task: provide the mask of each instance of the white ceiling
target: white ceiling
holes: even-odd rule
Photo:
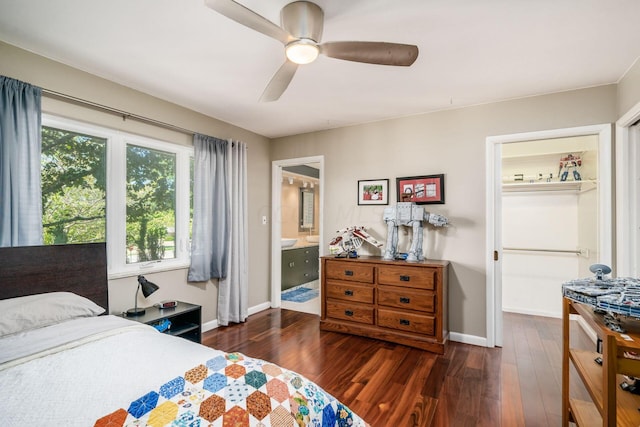
[[[281,43],[240,25],[206,7],[202,0],[0,0],[0,40],[152,95],[192,109],[268,137],[276,137],[458,107],[618,82],[640,55],[640,0],[316,0],[325,11],[324,41],[353,40],[417,44],[421,53],[412,67],[393,67],[347,62],[321,56],[315,63],[300,67],[289,88],[277,102],[261,104],[258,100],[269,80],[285,59]],[[291,0],[238,0],[242,5],[279,24],[279,10]]]

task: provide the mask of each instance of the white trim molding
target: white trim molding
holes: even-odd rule
[[[208,331],[211,330],[218,328],[219,326],[217,319],[202,324],[201,328],[201,332],[203,333]]]
[[[451,341],[467,344],[485,347],[488,347],[486,338],[477,336],[470,335],[454,332],[450,332],[449,339]]]
[[[322,257],[324,248],[323,239],[324,186],[324,156],[313,156],[308,157],[278,160],[272,162],[272,188],[271,211],[271,308],[277,308],[281,307],[281,249],[282,226],[281,204],[282,190],[281,186],[282,178],[282,168],[288,166],[304,165],[314,163],[319,164],[319,229],[318,227],[320,255]]]
[[[248,315],[250,316],[265,310],[269,309],[271,305],[270,302],[265,302],[252,307],[249,307],[248,311]],[[201,329],[203,333],[207,331],[215,329],[219,327],[217,319],[202,324]]]
[[[501,224],[501,197],[502,193],[501,162],[501,144],[509,143],[591,135],[598,135],[598,207],[598,222],[599,262],[612,265],[614,257],[613,250],[613,214],[612,129],[612,124],[600,124],[596,125],[496,136],[486,137],[486,279],[486,325],[487,331],[486,346],[491,347],[502,345],[502,303],[501,268],[502,253],[499,253],[498,261],[494,261],[494,251],[501,252],[502,247]]]
[[[615,154],[616,166],[616,257],[615,272],[617,276],[628,276],[637,277],[640,273],[639,259],[640,255],[640,244],[638,237],[640,224],[638,222],[640,199],[638,195],[640,174],[640,141],[634,140],[630,127],[640,120],[640,103],[638,103],[616,122],[616,150]]]

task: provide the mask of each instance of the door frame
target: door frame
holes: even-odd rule
[[[271,308],[279,308],[281,305],[281,249],[282,227],[281,222],[282,172],[282,168],[288,166],[294,166],[315,163],[319,163],[319,217],[318,221],[319,249],[320,256],[323,256],[323,238],[324,186],[324,156],[315,156],[278,160],[272,161],[272,178],[271,225]],[[319,306],[317,311],[320,312]]]
[[[613,204],[612,177],[613,173],[612,154],[612,126],[608,124],[596,125],[486,137],[486,321],[487,347],[502,346],[503,341],[502,300],[502,187],[501,159],[502,144],[509,143],[591,135],[598,135],[598,216],[599,232],[598,236],[599,254],[599,262],[613,266],[613,234],[614,230],[612,220]],[[498,260],[494,262],[494,250],[498,255]]]
[[[638,193],[640,186],[640,141],[634,140],[629,128],[640,120],[640,103],[638,103],[619,119],[616,123],[616,252],[616,275],[621,276],[638,277],[640,273],[640,263],[637,259],[640,255],[640,240],[638,236],[640,224],[638,218],[640,210],[640,197]]]

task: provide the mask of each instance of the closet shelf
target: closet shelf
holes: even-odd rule
[[[520,183],[506,183],[502,185],[503,192],[526,192],[549,191],[561,191],[578,192],[590,190],[596,188],[596,182],[592,180],[584,180],[582,181],[547,182],[540,182],[528,183],[524,182]]]
[[[502,160],[507,161],[515,160],[513,161],[529,160],[552,159],[554,164],[558,162],[561,157],[565,156],[570,153],[582,157],[588,152],[584,150],[565,150],[561,151],[548,151],[533,153],[530,152],[521,154],[502,154]]]

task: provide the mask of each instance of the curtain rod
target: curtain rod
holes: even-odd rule
[[[194,131],[157,120],[131,113],[101,104],[51,90],[42,88],[42,92],[47,96],[63,100],[72,102],[79,105],[88,106],[95,109],[121,116],[124,121],[131,119],[165,128],[166,129],[172,130],[192,135],[198,133]]]

